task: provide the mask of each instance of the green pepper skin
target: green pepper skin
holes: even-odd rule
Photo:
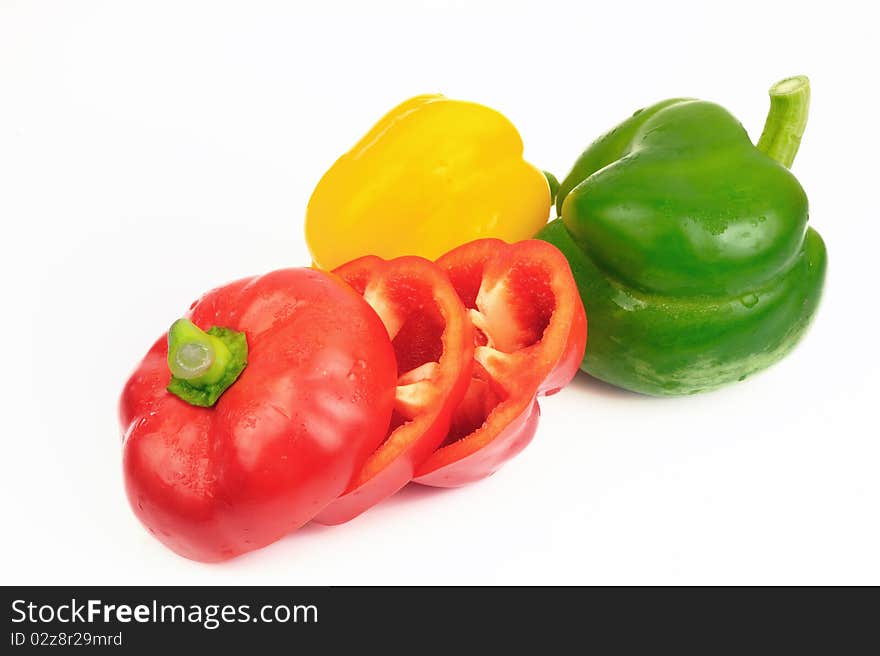
[[[674,98],[642,110],[588,147],[561,185],[556,204],[560,215],[537,235],[559,247],[569,260],[589,318],[589,337],[582,368],[593,376],[623,388],[652,395],[685,395],[713,389],[768,367],[789,352],[802,337],[819,304],[826,270],[826,250],[820,235],[807,227],[808,200],[796,178],[784,167],[756,148],[738,121],[717,104]]]

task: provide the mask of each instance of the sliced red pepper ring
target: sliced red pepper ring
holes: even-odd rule
[[[337,524],[349,520],[396,492],[410,481],[418,465],[434,451],[447,436],[453,412],[459,405],[468,387],[474,362],[474,344],[473,329],[465,308],[445,273],[433,262],[419,257],[407,256],[387,261],[375,256],[365,256],[333,271],[363,296],[381,318],[391,339],[397,360],[398,376],[395,405],[386,439],[368,459],[343,495],[324,509],[315,519],[321,524]]]
[[[438,265],[445,270],[465,306],[475,330],[475,365],[464,400],[453,414],[449,432],[442,444],[416,471],[415,482],[442,487],[458,486],[487,476],[524,448],[536,433],[539,411],[536,396],[554,394],[569,382],[578,370],[586,344],[587,324],[585,312],[567,261],[558,249],[546,242],[531,240],[511,244],[495,239],[485,239],[466,244],[451,251],[438,260]]]

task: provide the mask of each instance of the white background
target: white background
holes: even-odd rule
[[[0,224],[2,228],[2,411],[0,583],[90,584],[695,583],[880,583],[880,447],[878,443],[878,117],[876,22],[859,3],[635,2],[360,3],[360,9],[329,1],[308,12],[288,2],[0,2]],[[411,95],[434,91],[501,109],[520,128],[529,160],[561,177],[588,142],[644,104],[686,94],[726,105],[757,138],[767,107],[766,89],[777,79],[802,72],[814,83],[810,123],[794,168],[811,199],[811,222],[828,242],[830,266],[824,301],[811,332],[791,356],[767,372],[721,391],[690,398],[657,400],[622,392],[580,375],[568,390],[543,402],[543,419],[534,444],[495,476],[467,488],[443,491],[414,486],[344,527],[308,527],[270,547],[222,565],[200,565],[173,555],[145,532],[128,509],[121,482],[116,403],[122,383],[148,346],[202,291],[236,277],[309,262],[301,225],[308,196],[323,171],[390,107]]]

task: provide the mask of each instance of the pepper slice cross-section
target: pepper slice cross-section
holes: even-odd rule
[[[381,318],[392,342],[397,361],[398,379],[394,408],[386,439],[367,460],[344,494],[322,511],[316,519],[319,523],[338,524],[353,518],[400,489],[411,480],[417,467],[437,448],[447,435],[454,410],[458,407],[468,387],[474,362],[474,343],[473,330],[465,308],[445,273],[434,262],[415,256],[406,256],[387,261],[375,256],[364,256],[333,271],[363,296]]]
[[[560,251],[546,242],[530,240],[509,244],[497,239],[482,239],[460,246],[440,258],[437,263],[446,272],[468,312],[475,334],[474,366],[464,399],[454,412],[449,432],[441,445],[416,471],[415,481],[426,485],[452,487],[480,479],[492,473],[526,446],[535,435],[540,411],[536,397],[556,393],[573,378],[582,359],[587,337],[587,318],[567,261]]]

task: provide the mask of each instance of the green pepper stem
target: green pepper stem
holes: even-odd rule
[[[807,76],[795,76],[779,81],[770,88],[770,109],[757,148],[787,168],[791,167],[797,153],[807,122],[810,100],[810,85]]]
[[[244,333],[212,326],[207,332],[200,329],[188,319],[183,318],[174,322],[168,332],[168,349],[167,362],[172,375],[168,390],[191,404],[208,407],[214,404],[219,397],[237,378],[247,364],[247,345]]]
[[[191,387],[203,387],[217,382],[222,376],[230,357],[230,351],[221,340],[201,330],[188,319],[183,318],[174,322],[169,330],[168,337],[168,362],[170,370],[175,377],[186,380]]]

